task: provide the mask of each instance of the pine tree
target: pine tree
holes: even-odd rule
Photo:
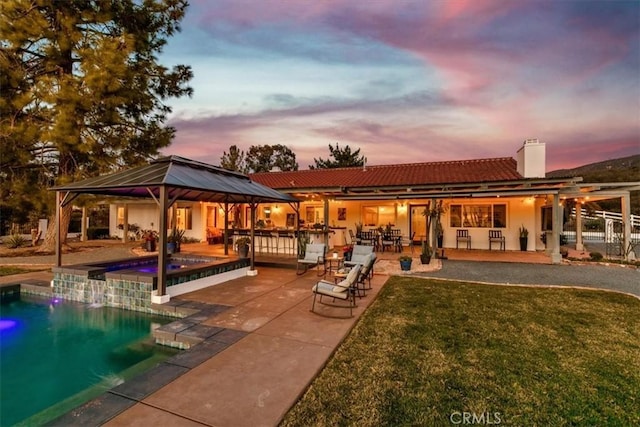
[[[254,173],[265,172],[269,172],[275,167],[282,171],[294,171],[298,170],[298,166],[295,153],[289,148],[280,144],[274,145],[265,145],[251,146],[246,156],[246,163],[249,170]]]
[[[40,189],[113,171],[121,167],[138,165],[152,158],[171,143],[175,130],[163,124],[171,110],[164,102],[169,98],[193,94],[187,85],[192,76],[190,66],[176,65],[171,70],[158,63],[157,58],[169,38],[178,30],[187,6],[186,0],[4,0],[0,13],[0,82],[1,88],[0,113],[0,171],[2,199],[25,200],[25,205],[44,195]],[[53,220],[50,225],[42,250],[49,251],[53,248]],[[69,224],[71,205],[63,213],[61,228],[66,231]],[[53,196],[48,194],[48,211],[53,212]],[[26,176],[30,185],[18,185]],[[35,185],[40,191],[30,191]]]
[[[246,156],[244,151],[239,149],[236,145],[232,145],[229,149],[229,154],[225,151],[222,156],[220,162],[220,166],[223,168],[243,173],[248,173],[248,168],[246,164]]]
[[[352,153],[351,148],[347,145],[344,149],[340,149],[338,142],[335,148],[330,143],[329,145],[330,155],[334,160],[329,159],[325,160],[321,158],[318,159],[314,158],[315,165],[309,165],[309,169],[322,169],[331,168],[352,167],[363,166],[365,161],[365,157],[360,155],[360,149],[358,149]]]

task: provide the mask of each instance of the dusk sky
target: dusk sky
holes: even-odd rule
[[[173,144],[162,154],[174,154],[218,165],[223,153],[233,144],[246,151],[251,145],[284,144],[294,151],[300,169],[307,169],[315,158],[329,159],[329,144],[361,149],[369,164],[409,163],[496,157],[514,157],[526,138],[537,138],[546,144],[547,172],[640,153],[640,1],[596,1],[364,0],[191,0],[180,34],[170,39],[161,60],[167,65],[184,64],[192,66],[194,97],[169,101],[174,110],[168,123],[178,130]]]

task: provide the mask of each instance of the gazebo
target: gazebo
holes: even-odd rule
[[[61,234],[60,223],[61,209],[74,201],[79,195],[86,194],[135,198],[151,198],[158,204],[160,212],[159,224],[158,275],[158,290],[154,302],[163,303],[169,300],[166,290],[166,267],[168,258],[166,232],[168,224],[168,211],[177,200],[223,203],[225,207],[225,236],[228,230],[228,204],[245,203],[251,207],[251,253],[249,274],[256,274],[254,268],[254,238],[255,210],[259,203],[277,202],[294,204],[294,209],[298,211],[298,199],[255,182],[245,175],[207,164],[177,156],[170,156],[153,160],[149,164],[103,176],[95,177],[65,185],[51,188],[56,191],[56,267],[61,267]],[[126,219],[123,224],[125,237],[129,229]]]

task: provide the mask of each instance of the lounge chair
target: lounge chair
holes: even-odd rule
[[[355,296],[358,279],[360,275],[361,266],[356,264],[350,271],[345,279],[335,284],[326,280],[322,280],[318,282],[311,288],[314,295],[311,311],[317,314],[324,315],[315,311],[315,303],[318,296],[320,297],[318,302],[325,305],[342,308],[349,308],[350,313],[349,317],[353,317],[353,309],[356,305],[355,300]],[[348,305],[326,303],[321,300],[323,296],[332,298],[334,302],[338,299],[348,302]]]
[[[365,261],[365,257],[373,252],[373,246],[363,245],[354,245],[352,253],[351,260],[344,262],[345,266],[353,266],[357,264],[364,265]]]
[[[371,252],[369,255],[365,256],[360,273],[358,280],[357,290],[359,291],[362,290],[364,297],[364,291],[372,289],[371,281],[373,274],[373,268],[377,257],[375,253]]]
[[[297,269],[296,274],[299,275],[304,274],[311,267],[316,266],[318,271],[318,276],[326,274],[325,253],[325,244],[307,244],[305,251],[305,257],[297,260]],[[320,271],[320,264],[323,268],[322,274]],[[302,272],[299,268],[303,267]]]

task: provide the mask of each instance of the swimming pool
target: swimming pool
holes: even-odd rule
[[[28,425],[40,425],[91,399],[175,354],[176,350],[154,344],[150,337],[152,329],[175,319],[105,307],[92,307],[85,304],[22,295],[19,300],[3,303],[0,307],[0,395],[2,406],[0,413],[0,425],[7,426],[26,420]]]

